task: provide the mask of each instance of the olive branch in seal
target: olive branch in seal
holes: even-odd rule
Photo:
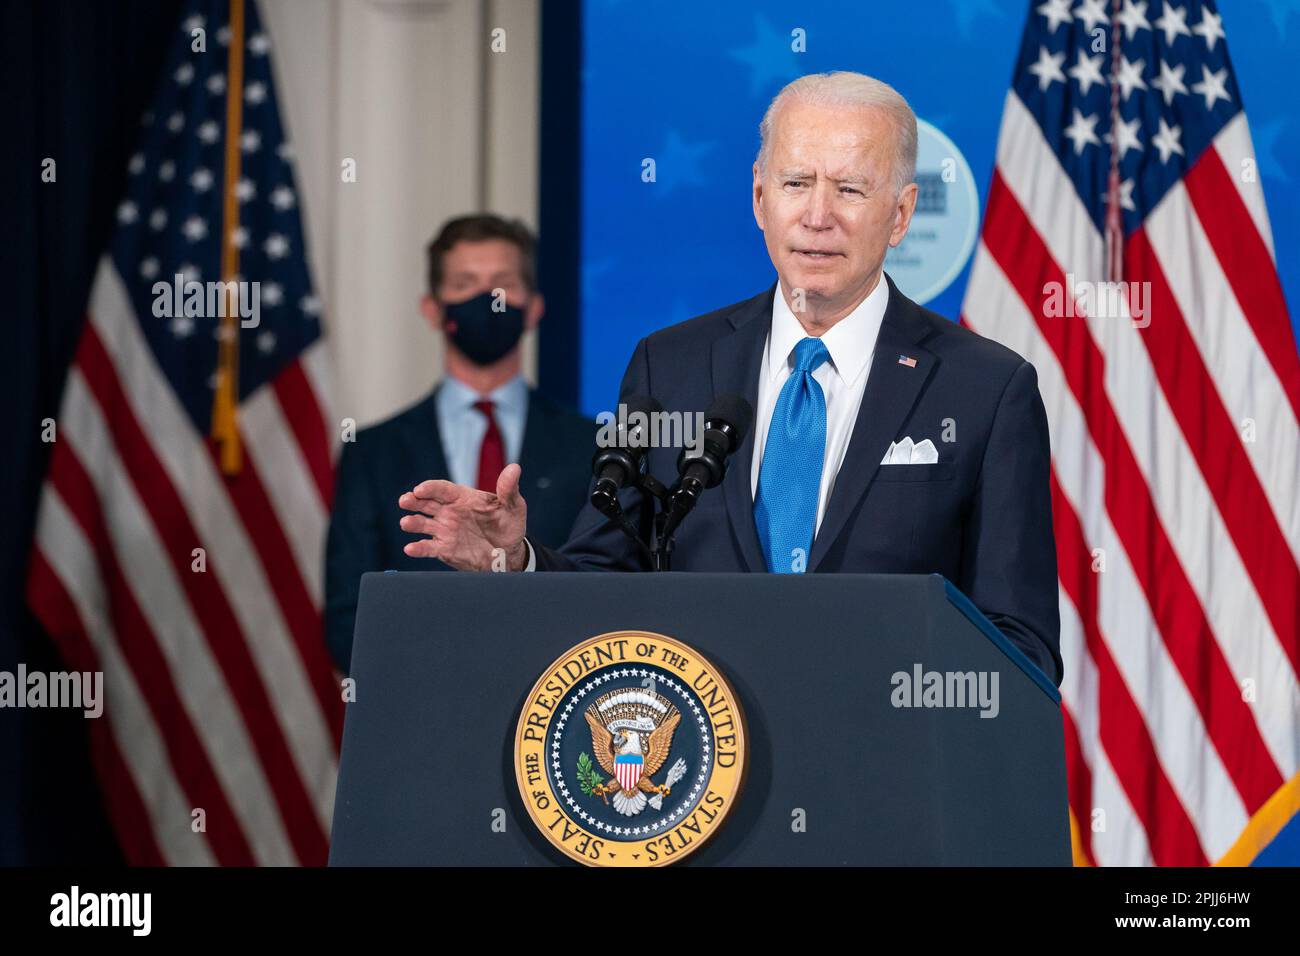
[[[585,751],[579,754],[577,762],[577,775],[579,786],[584,795],[590,796],[596,788],[604,783],[603,779],[596,771],[590,756]]]

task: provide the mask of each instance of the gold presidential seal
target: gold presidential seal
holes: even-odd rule
[[[516,776],[522,799],[533,821],[554,846],[573,859],[590,866],[656,866],[675,862],[697,849],[716,832],[738,799],[746,767],[747,739],[739,701],[716,667],[691,647],[661,634],[630,630],[601,634],[573,647],[547,668],[528,694],[517,725],[514,755]]]

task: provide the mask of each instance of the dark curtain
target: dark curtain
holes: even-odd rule
[[[0,286],[7,300],[0,377],[7,428],[0,479],[0,668],[12,672],[21,661],[31,670],[62,670],[57,653],[26,610],[23,585],[48,448],[41,442],[41,420],[56,417],[65,374],[75,349],[94,272],[109,235],[140,117],[153,93],[168,46],[179,28],[181,0],[0,0],[0,96],[5,144],[0,151]],[[78,711],[0,709],[0,865],[113,864],[122,862],[88,756],[87,721]],[[48,158],[56,162],[56,181],[42,182],[42,162]]]

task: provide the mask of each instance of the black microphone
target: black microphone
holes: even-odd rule
[[[620,418],[617,428],[617,438],[613,446],[598,448],[593,457],[592,468],[596,483],[590,497],[591,504],[601,513],[612,516],[621,512],[617,497],[620,490],[638,477],[651,440],[650,415],[662,411],[662,405],[654,398],[644,395],[633,395],[621,404],[625,413]]]
[[[717,486],[725,476],[727,460],[742,444],[751,425],[753,416],[752,407],[744,398],[734,395],[723,395],[715,398],[705,415],[704,430],[698,455],[687,457],[684,449],[678,460],[679,482],[672,492],[669,517],[664,530],[665,537],[673,532],[682,519],[695,507],[702,492]]]

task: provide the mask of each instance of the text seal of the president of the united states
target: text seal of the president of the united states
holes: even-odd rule
[[[691,647],[663,634],[631,630],[601,634],[574,646],[546,669],[528,694],[517,727],[514,756],[516,775],[523,801],[534,823],[553,845],[573,859],[592,866],[652,866],[673,863],[698,849],[717,831],[736,803],[744,777],[747,743],[742,712],[734,692],[715,666]]]

